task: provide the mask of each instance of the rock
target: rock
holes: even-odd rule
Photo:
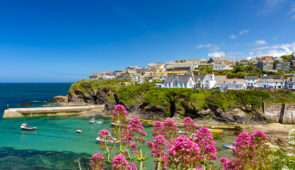
[[[68,96],[55,96],[54,98],[53,96],[53,101],[55,102],[59,102],[57,103],[62,102],[67,102],[68,100]]]
[[[21,103],[23,104],[19,104],[19,106],[31,106],[33,104],[31,103]]]

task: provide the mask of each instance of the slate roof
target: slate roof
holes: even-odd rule
[[[179,81],[177,82],[183,83],[187,83],[191,76],[185,75],[179,75],[177,76],[167,76],[165,80],[164,79],[164,83],[171,83],[175,78]]]
[[[246,80],[258,79],[258,77],[256,76],[246,76],[245,79]]]
[[[182,68],[191,68],[193,64],[194,63],[176,63],[172,64],[168,64],[166,67],[166,69]]]

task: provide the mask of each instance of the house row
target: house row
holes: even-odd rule
[[[157,87],[172,88],[193,88],[210,89],[233,90],[241,90],[257,88],[260,89],[266,89],[270,88],[275,89],[290,89],[295,90],[295,75],[291,74],[292,75],[285,75],[288,79],[284,79],[280,76],[271,76],[263,75],[259,77],[245,77],[245,79],[227,79],[226,76],[217,76],[213,74],[207,74],[203,75],[194,75],[196,76],[185,75],[169,76],[165,79],[163,84],[159,83],[156,84]]]

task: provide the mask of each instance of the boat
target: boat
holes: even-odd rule
[[[118,126],[125,127],[128,125],[126,124],[120,124],[120,122],[116,121],[118,122],[112,123],[110,123],[112,127]]]
[[[28,123],[24,123],[19,127],[23,130],[35,130],[38,128],[36,127],[31,127],[26,124]]]
[[[209,129],[209,132],[212,134],[223,134],[224,131],[221,129]]]
[[[223,147],[227,149],[233,149],[234,148],[234,144],[229,145],[231,144],[222,144]]]
[[[94,117],[93,118],[89,120],[90,125],[91,124],[98,125],[103,123],[103,121],[96,121]]]
[[[93,116],[92,119],[88,120],[90,121],[88,122],[92,124],[96,122],[95,118]]]
[[[78,129],[75,131],[78,133],[83,133],[83,131]]]
[[[97,143],[100,144],[104,144],[105,142],[110,143],[120,144],[118,143],[121,142],[117,139],[112,137],[111,138],[110,140],[103,140],[99,138],[101,137],[97,137],[96,140]]]

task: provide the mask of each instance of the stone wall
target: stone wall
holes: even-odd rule
[[[82,113],[84,113],[90,111],[98,111],[100,112],[104,110],[105,106],[103,105],[90,105],[86,106],[73,106],[53,107],[48,107],[28,108],[10,108],[5,110],[3,116],[3,118],[10,118],[32,116],[59,116],[64,115],[62,116],[69,115],[79,115]]]
[[[287,124],[295,124],[295,104],[286,104],[285,106],[285,110],[283,118],[282,123]]]
[[[277,122],[287,124],[295,124],[295,104],[288,104],[270,103],[264,103],[264,115],[268,121]]]

